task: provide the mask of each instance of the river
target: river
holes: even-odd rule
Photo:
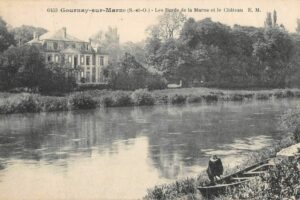
[[[248,154],[271,145],[283,135],[277,124],[280,117],[287,109],[294,109],[299,105],[300,100],[294,99],[241,102],[221,102],[213,104],[196,104],[179,106],[128,107],[66,112],[0,115],[0,199],[125,199],[142,198],[146,193],[147,188],[152,187],[157,184],[167,183],[190,176],[195,176],[206,168],[210,155],[215,154],[222,158],[225,167],[229,167],[238,163]]]

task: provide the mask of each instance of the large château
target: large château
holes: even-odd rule
[[[94,49],[91,44],[91,41],[87,42],[81,40],[68,34],[66,28],[65,27],[53,32],[48,32],[38,37],[35,33],[33,39],[27,43],[30,45],[35,45],[40,46],[45,56],[46,63],[56,63],[63,67],[67,67],[73,69],[72,73],[78,83],[82,84],[87,83],[102,84],[106,83],[106,78],[103,72],[103,68],[108,65],[108,55],[102,52],[100,48]]]

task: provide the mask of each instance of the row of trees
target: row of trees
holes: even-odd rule
[[[276,22],[278,17],[274,11],[273,22],[270,14],[268,14],[265,28],[247,27],[236,25],[232,28],[226,25],[213,21],[209,18],[197,21],[192,18],[187,19],[182,27],[178,38],[172,37],[162,37],[158,34],[151,34],[147,41],[146,48],[146,59],[148,64],[154,66],[157,70],[161,71],[168,81],[183,80],[185,84],[190,86],[197,85],[202,83],[207,86],[226,87],[283,87],[289,85],[290,76],[295,68],[300,65],[293,62],[294,48],[293,40],[283,26],[278,26]],[[151,33],[155,32],[153,28]]]
[[[296,40],[285,29],[283,25],[278,25],[276,12],[266,14],[265,27],[261,28],[241,26],[237,25],[230,27],[224,24],[213,21],[209,18],[197,21],[192,18],[187,19],[181,12],[168,12],[160,16],[156,25],[150,26],[147,30],[149,36],[146,40],[138,43],[129,42],[121,45],[117,28],[110,28],[105,32],[100,31],[91,37],[92,45],[99,48],[110,55],[110,64],[105,71],[112,89],[134,89],[141,88],[160,89],[164,88],[167,82],[178,82],[183,79],[184,86],[242,87],[282,87],[289,86],[292,80],[299,80],[294,76],[299,74],[299,48],[297,48]],[[33,38],[33,33],[42,34],[47,30],[29,26],[24,26],[10,29],[0,17],[0,89],[11,89],[17,87],[37,88],[41,91],[50,91],[61,90],[66,91],[75,86],[74,80],[65,76],[69,69],[60,66],[46,65],[39,50],[35,47],[21,46]],[[300,30],[300,21],[298,20],[298,30]]]
[[[235,25],[231,27],[221,23],[213,21],[209,18],[197,21],[192,18],[187,19],[181,12],[167,12],[158,18],[158,23],[149,27],[147,30],[149,36],[146,40],[138,43],[126,43],[122,45],[119,42],[119,36],[116,28],[111,28],[106,32],[100,32],[93,37],[93,41],[98,43],[103,49],[110,53],[111,61],[110,69],[115,72],[110,74],[111,80],[114,79],[114,88],[132,88],[136,83],[137,87],[147,86],[150,84],[137,84],[132,74],[143,74],[135,68],[131,68],[131,72],[126,74],[120,72],[126,58],[122,57],[125,53],[129,53],[134,57],[134,61],[143,68],[143,72],[155,71],[157,77],[161,75],[161,80],[165,79],[165,82],[179,82],[180,79],[187,86],[241,87],[283,87],[290,86],[292,81],[298,80],[296,75],[299,68],[299,58],[296,40],[285,29],[283,25],[278,24],[278,17],[275,10],[272,14],[268,13],[263,27],[259,28]],[[132,79],[132,84],[120,84]],[[298,20],[298,29],[300,30],[300,21]],[[134,62],[128,65],[135,66]],[[142,80],[146,80],[144,75]]]

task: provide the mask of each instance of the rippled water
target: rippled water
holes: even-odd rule
[[[211,104],[197,104],[182,106],[163,106],[132,108],[111,108],[103,110],[98,110],[33,114],[7,115],[0,116],[0,199],[109,199],[113,198],[122,199],[140,198],[145,195],[146,189],[157,184],[168,183],[181,178],[195,175],[206,168],[208,159],[211,154],[218,154],[223,160],[225,167],[239,163],[245,154],[270,145],[282,134],[277,125],[277,120],[286,109],[298,107],[300,100],[273,100],[271,101],[257,101],[246,103],[235,102]]]

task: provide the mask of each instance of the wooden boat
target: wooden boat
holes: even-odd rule
[[[203,196],[208,197],[213,195],[217,195],[222,194],[229,190],[242,184],[244,184],[251,180],[253,178],[261,174],[266,173],[269,167],[275,165],[268,161],[271,161],[269,160],[265,160],[267,161],[260,162],[253,165],[245,168],[234,173],[226,176],[224,177],[219,180],[215,181],[215,183],[210,183],[206,185],[202,186],[199,186],[198,189],[201,193]]]

